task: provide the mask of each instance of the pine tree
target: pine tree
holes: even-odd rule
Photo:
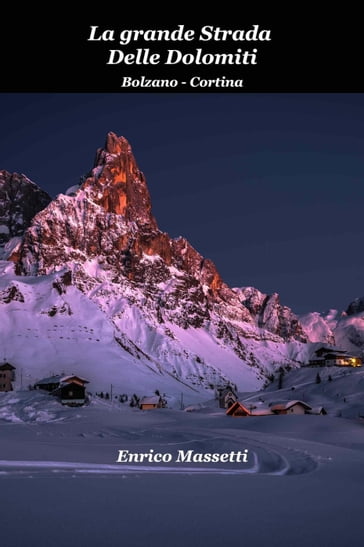
[[[282,389],[283,383],[284,371],[285,370],[281,369],[278,380],[278,389]]]
[[[139,399],[136,394],[133,394],[131,398],[130,405],[130,407],[138,407],[139,405]]]

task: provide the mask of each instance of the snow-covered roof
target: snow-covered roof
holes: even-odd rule
[[[242,403],[238,401],[237,401],[231,405],[226,411],[226,414],[229,415],[233,413],[239,408],[240,408],[249,415],[251,413],[249,409]]]
[[[263,407],[265,408],[257,408],[250,411],[250,415],[253,416],[257,416],[270,415],[274,414],[271,408],[267,407]]]
[[[61,377],[61,382],[63,382],[65,383],[72,379],[77,379],[84,383],[89,383],[89,381],[77,375],[67,375],[69,376],[65,376]]]
[[[155,395],[153,396],[145,396],[141,399],[140,404],[158,404],[160,401],[160,396]]]
[[[271,406],[272,411],[277,410],[287,410],[293,406],[297,404],[299,404],[303,406],[307,409],[311,409],[311,406],[304,402],[299,400],[291,400],[291,401],[275,404]]]
[[[347,353],[347,350],[344,350],[340,348],[332,346],[322,346],[315,351],[316,354],[320,352],[332,353],[345,354]]]
[[[45,378],[44,378],[36,383],[36,385],[44,385],[49,384],[58,383],[61,381],[62,377],[60,375],[57,375]]]
[[[44,385],[58,383],[69,383],[70,380],[74,379],[78,380],[83,383],[89,383],[87,380],[79,376],[75,375],[71,375],[63,376],[59,375],[55,375],[53,376],[41,379],[40,381],[36,382],[36,385]]]
[[[6,362],[1,365],[0,366],[0,370],[9,370],[9,369],[11,370],[17,368],[15,367],[9,363],[7,362]]]

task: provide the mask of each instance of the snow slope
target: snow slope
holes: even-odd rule
[[[63,287],[60,294],[62,272],[45,276],[14,276],[13,264],[4,262],[0,264],[2,274],[0,278],[0,319],[2,327],[0,333],[2,357],[17,366],[17,386],[34,384],[40,378],[58,373],[80,374],[90,380],[89,391],[109,391],[112,383],[114,393],[138,394],[153,393],[157,389],[168,394],[172,405],[184,394],[188,403],[210,398],[216,385],[229,381],[237,384],[240,390],[255,390],[265,382],[264,372],[273,368],[275,364],[290,364],[295,360],[303,359],[307,349],[306,345],[293,342],[286,344],[278,338],[264,341],[255,338],[244,340],[247,354],[255,355],[255,366],[247,367],[226,341],[219,339],[206,328],[194,328],[184,329],[171,322],[160,324],[151,317],[148,322],[138,306],[130,306],[124,296],[103,301],[102,308],[97,297],[90,298],[73,285]],[[252,328],[241,323],[238,328]]]

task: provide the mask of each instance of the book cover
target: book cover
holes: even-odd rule
[[[359,35],[355,23],[344,18],[330,23],[294,14],[284,21],[263,15],[251,17],[203,18],[198,25],[177,17],[174,24],[142,23],[135,17],[87,17],[81,24],[67,16],[45,23],[6,22],[2,39],[0,98],[0,423],[1,543],[6,547],[64,545],[220,545],[230,540],[256,547],[293,542],[297,545],[361,546],[362,465],[364,303],[362,245],[363,162],[362,157],[364,98],[359,69]]]

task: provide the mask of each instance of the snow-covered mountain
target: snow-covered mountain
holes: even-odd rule
[[[278,335],[287,340],[291,339],[295,339],[303,342],[307,342],[308,338],[301,325],[297,317],[289,307],[280,305],[279,295],[276,292],[271,295],[267,295],[252,287],[244,287],[239,289],[235,289],[238,293],[242,304],[249,310],[256,325],[273,333]]]
[[[334,345],[347,350],[359,356],[364,357],[364,297],[353,300],[348,307],[346,311],[339,312],[338,310],[332,309],[325,313],[320,314],[319,312],[310,313],[300,317],[300,321],[307,336],[311,342],[322,342]]]
[[[336,316],[338,315],[337,310],[331,310],[327,313],[311,312],[300,317],[300,322],[310,342],[321,342],[332,345],[335,345],[335,337],[334,332],[337,322]]]
[[[244,391],[258,388],[276,366],[301,364],[310,352],[307,336],[297,318],[289,308],[281,305],[277,294],[267,296],[252,288],[233,289],[223,282],[212,260],[202,257],[184,237],[173,239],[159,229],[151,209],[151,201],[145,178],[137,165],[127,140],[109,132],[104,148],[98,150],[93,168],[79,187],[58,196],[45,207],[34,205],[36,214],[21,238],[8,240],[7,262],[1,262],[0,292],[1,346],[5,358],[23,369],[30,382],[50,372],[80,373],[91,380],[91,389],[106,389],[112,382],[120,390],[142,392],[158,389],[171,393],[205,394],[210,397],[215,385],[230,381]],[[19,231],[9,229],[9,236],[20,236]],[[8,226],[8,215],[5,222],[1,226]]]

